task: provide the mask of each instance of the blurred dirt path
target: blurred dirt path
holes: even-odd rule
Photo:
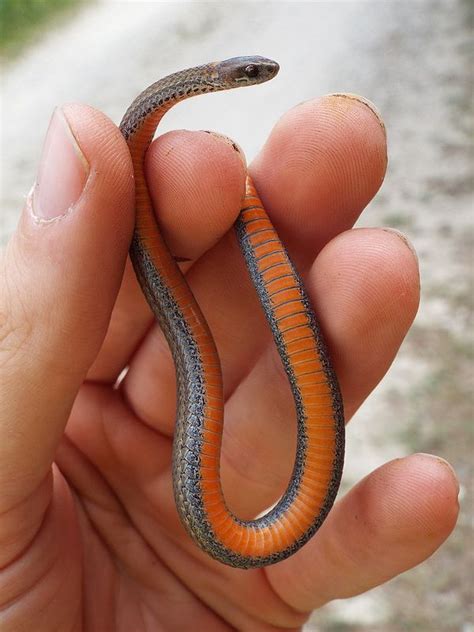
[[[384,631],[412,630],[446,632],[474,632],[474,623],[470,617],[472,597],[472,449],[472,333],[473,208],[472,187],[472,103],[468,85],[472,80],[472,47],[469,42],[472,6],[469,1],[450,2],[284,3],[180,3],[100,3],[89,6],[70,23],[51,33],[17,60],[4,67],[2,80],[0,172],[1,176],[0,239],[4,242],[14,227],[21,203],[32,183],[44,133],[54,105],[78,99],[100,108],[118,122],[125,108],[142,88],[168,72],[206,61],[243,54],[262,54],[278,60],[282,68],[278,79],[252,93],[245,91],[193,100],[173,110],[162,123],[161,131],[175,128],[214,129],[232,136],[252,158],[282,112],[295,104],[318,94],[343,91],[364,94],[379,107],[388,128],[390,163],[385,185],[364,215],[363,225],[388,225],[404,230],[419,251],[423,294],[419,317],[388,376],[358,413],[356,423],[350,424],[344,484],[346,488],[386,460],[417,451],[435,451],[451,461],[461,478],[464,510],[454,536],[429,562],[369,594],[325,608],[315,615],[307,630]]]

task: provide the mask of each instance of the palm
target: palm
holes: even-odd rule
[[[72,564],[60,565],[56,570],[59,582],[68,584],[68,599],[72,617],[78,600],[82,600],[90,628],[109,630],[184,629],[199,620],[200,629],[226,629],[221,617],[234,627],[253,620],[253,630],[262,615],[262,603],[268,610],[268,616],[294,626],[301,624],[306,617],[295,612],[270,589],[263,570],[245,572],[227,568],[201,554],[183,531],[179,523],[172,497],[170,475],[171,441],[139,421],[117,394],[104,388],[90,385],[85,387],[74,413],[70,433],[76,446],[66,440],[59,451],[58,464],[76,501],[73,508],[66,500],[57,515],[57,529],[64,534],[62,542],[52,542],[50,554],[55,557],[62,552],[64,559],[74,550],[77,583],[71,582]],[[94,462],[94,469],[84,462],[84,454]],[[79,577],[83,574],[85,590],[81,593]],[[90,417],[93,408],[98,410],[98,417]]]
[[[436,485],[445,484],[427,460],[413,457],[386,465],[359,484],[337,504],[314,539],[291,559],[263,570],[242,571],[225,567],[199,552],[179,523],[172,493],[170,466],[175,407],[174,368],[166,343],[146,307],[131,268],[127,267],[104,343],[75,400],[64,437],[56,451],[53,498],[40,531],[25,557],[29,576],[42,577],[41,584],[25,590],[18,606],[44,611],[48,629],[127,630],[185,629],[274,629],[300,626],[313,608],[333,598],[358,594],[422,560],[438,545],[452,521],[446,498],[432,503]],[[304,278],[327,338],[343,393],[348,418],[386,372],[415,314],[418,297],[416,261],[396,234],[375,230],[347,231],[380,185],[385,167],[385,140],[377,122],[358,101],[341,124],[344,100],[328,99],[300,105],[278,125],[253,169],[254,179],[270,214]],[[187,259],[187,276],[214,333],[223,366],[226,402],[226,423],[221,466],[224,491],[229,507],[241,518],[251,517],[275,501],[284,489],[291,471],[295,436],[293,404],[283,372],[230,229],[238,209],[245,173],[237,154],[216,137],[182,132],[162,136],[148,152],[148,179],[165,234],[175,256]],[[47,504],[51,487],[47,479],[34,494],[33,507]],[[439,530],[427,538],[419,517],[429,514],[432,522],[442,517]],[[429,507],[418,501],[412,480],[425,487],[431,503]],[[179,182],[183,164],[194,164],[185,190]],[[129,370],[117,389],[114,385],[125,366]],[[382,567],[380,551],[390,551]],[[205,152],[210,162],[200,160]]]

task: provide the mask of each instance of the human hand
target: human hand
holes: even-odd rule
[[[419,454],[390,462],[368,476],[337,502],[317,535],[292,558],[265,569],[242,571],[219,564],[196,548],[179,523],[172,493],[170,462],[175,409],[174,370],[169,350],[147,307],[126,258],[133,227],[133,178],[127,147],[116,127],[103,115],[86,106],[72,105],[56,112],[46,141],[38,182],[2,260],[0,312],[0,628],[7,630],[96,630],[100,632],[169,629],[228,630],[269,630],[299,628],[312,610],[333,599],[352,596],[375,586],[426,559],[452,531],[457,515],[457,484],[451,468],[441,459]],[[419,287],[417,260],[404,237],[383,229],[349,229],[382,183],[386,165],[385,133],[378,119],[364,102],[347,96],[328,96],[299,105],[282,118],[250,170],[264,204],[303,277],[328,342],[349,419],[386,372],[416,313]],[[232,231],[244,185],[245,165],[231,143],[213,134],[180,131],[166,134],[153,143],[147,155],[147,179],[167,242],[178,259],[186,259],[187,276],[213,331],[222,361],[227,402],[222,459],[223,492],[231,509],[241,518],[249,518],[278,499],[290,476],[295,442],[293,401]],[[116,381],[126,366],[129,370],[119,386]]]

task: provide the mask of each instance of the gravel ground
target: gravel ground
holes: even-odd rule
[[[422,280],[422,302],[418,318],[390,372],[350,425],[344,483],[347,487],[388,459],[418,451],[439,453],[453,464],[461,480],[461,516],[454,535],[428,562],[364,596],[331,604],[314,615],[306,630],[387,632],[407,630],[473,632],[473,515],[472,282],[473,261],[472,130],[472,3],[468,1],[413,2],[216,2],[166,3],[102,2],[91,4],[67,22],[49,31],[20,57],[4,63],[2,76],[0,173],[1,177],[0,240],[4,243],[14,228],[23,199],[33,181],[44,133],[53,107],[63,101],[82,100],[102,109],[117,122],[126,107],[140,89],[168,72],[214,59],[255,52],[278,60],[282,67],[278,80],[260,87],[258,96],[242,91],[193,100],[171,112],[163,122],[162,131],[183,127],[218,130],[236,139],[251,159],[282,112],[298,102],[328,92],[357,92],[371,99],[381,111],[388,129],[390,165],[384,187],[364,215],[363,225],[390,225],[405,232],[419,251]],[[247,128],[246,119],[251,115],[256,124]]]

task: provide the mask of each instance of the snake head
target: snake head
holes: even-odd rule
[[[219,63],[215,66],[220,80],[228,88],[236,87],[244,85],[252,85],[265,82],[275,77],[279,70],[279,65],[275,61],[259,56],[243,56],[229,59]]]

